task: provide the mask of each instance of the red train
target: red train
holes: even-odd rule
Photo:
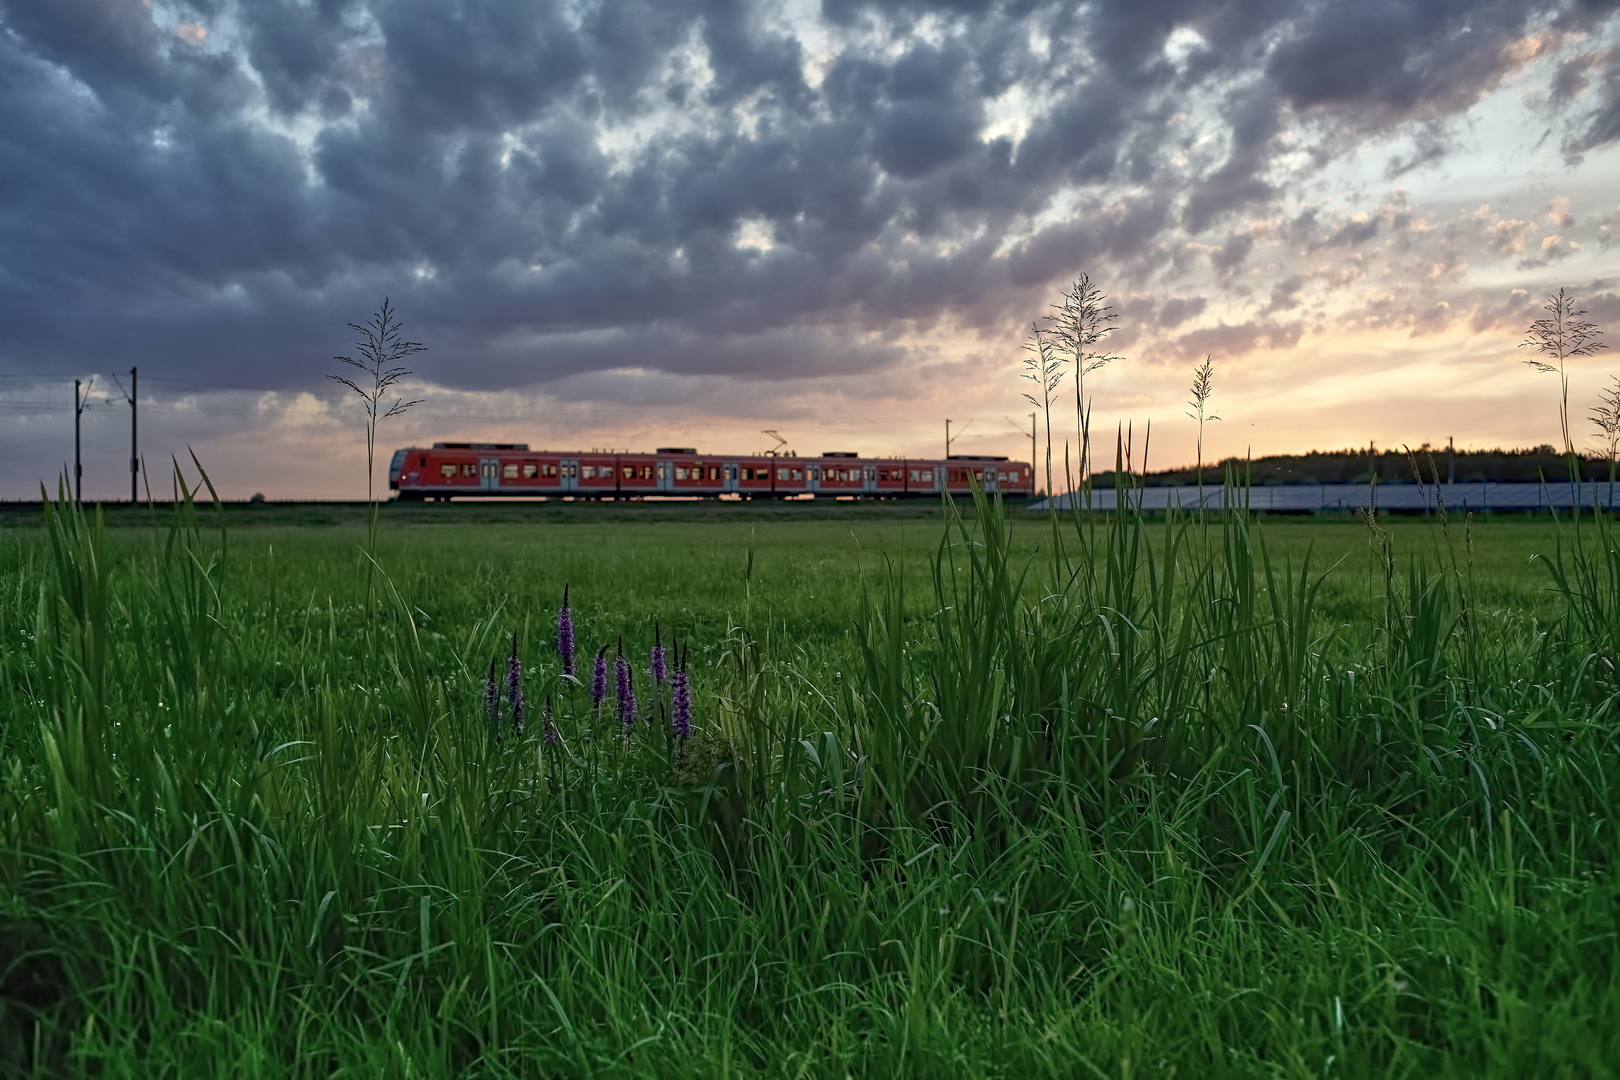
[[[853,453],[826,453],[818,457],[704,455],[691,448],[663,448],[643,454],[531,451],[527,444],[440,442],[430,447],[396,450],[389,468],[389,485],[402,501],[449,500],[455,497],[551,497],[589,500],[672,496],[770,498],[811,495],[822,497],[894,498],[968,494],[973,483],[1008,497],[1028,497],[1034,488],[1031,465],[1005,458],[955,455],[943,460],[863,459]]]

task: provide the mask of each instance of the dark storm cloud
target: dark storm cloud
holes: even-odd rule
[[[1574,158],[1620,139],[1620,47],[1603,54],[1592,52],[1561,66],[1554,97],[1570,98],[1587,83],[1588,69],[1594,73],[1596,106],[1580,115],[1576,127],[1564,144],[1565,154]]]
[[[1056,284],[1104,259],[1121,287],[1139,288],[1199,239],[1224,274],[1245,266],[1256,240],[1232,219],[1272,207],[1280,133],[1306,121],[1330,133],[1320,156],[1404,123],[1441,124],[1522,62],[1507,45],[1531,30],[1543,9],[1526,1],[1386,0],[1370,5],[1119,0],[1083,6],[1049,0],[863,3],[824,0],[820,14],[839,45],[826,57],[767,6],[731,0],[567,4],[517,0],[263,0],[149,7],[140,0],[0,1],[0,367],[70,373],[138,362],[215,384],[307,388],[348,340],[344,328],[391,294],[416,337],[434,346],[417,369],[437,382],[468,388],[541,383],[584,369],[627,367],[754,378],[837,375],[895,364],[905,354],[868,336],[947,319],[984,327],[1040,309]],[[1607,53],[1557,76],[1575,123],[1570,152],[1587,152],[1620,136],[1620,60]],[[1379,217],[1324,237],[1310,221],[1293,230],[1319,243],[1355,244],[1380,228]],[[1555,26],[1596,27],[1613,5],[1585,3],[1558,11]],[[1028,103],[1027,126],[991,131],[1002,95]],[[1165,327],[1199,316],[1203,299],[1162,304]],[[1197,129],[1186,110],[1194,98],[1213,103],[1214,130]],[[1286,339],[1278,328],[1233,327],[1260,342]],[[1176,29],[1198,33],[1177,56],[1164,51]],[[1439,133],[1418,154],[1444,157]]]
[[[1297,344],[1303,336],[1304,328],[1301,322],[1277,323],[1254,320],[1242,324],[1229,326],[1224,323],[1215,327],[1192,331],[1177,338],[1172,347],[1182,358],[1193,358],[1212,354],[1239,355],[1257,349],[1288,349]]]
[[[1160,325],[1168,329],[1172,329],[1202,313],[1208,304],[1204,296],[1191,298],[1175,297],[1166,302],[1160,311],[1158,320]]]

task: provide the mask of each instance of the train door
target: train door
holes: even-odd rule
[[[499,458],[485,457],[480,459],[480,486],[483,491],[495,491],[499,489],[501,463]]]
[[[877,493],[877,467],[868,465],[864,467],[864,474],[863,491],[866,493]]]
[[[813,492],[818,492],[821,488],[821,467],[818,465],[811,465],[807,467],[806,478],[806,490]]]
[[[993,464],[990,467],[983,470],[983,488],[986,494],[994,494],[998,489],[999,472],[997,466]]]
[[[673,484],[674,470],[673,463],[668,461],[657,461],[655,473],[657,482],[657,490],[661,493],[669,493],[673,491]]]
[[[577,460],[571,459],[566,459],[561,462],[560,469],[560,489],[565,492],[572,493],[578,490],[578,477],[579,469]]]
[[[722,491],[727,492],[735,492],[739,490],[739,466],[735,463],[727,463],[722,466]]]

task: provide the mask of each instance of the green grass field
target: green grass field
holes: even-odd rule
[[[360,517],[182,508],[96,520],[61,506],[0,532],[0,1073],[45,1076],[1604,1076],[1620,1061],[1619,757],[1620,556],[1608,527],[1517,523],[1061,522],[986,509],[950,520],[941,508],[440,508],[383,516],[374,547]],[[656,618],[662,642],[688,646],[696,733],[671,735],[671,693],[646,672]],[[488,719],[485,677],[504,685],[514,638],[523,669],[526,729]],[[553,635],[564,585],[569,587],[582,682],[562,680]],[[621,641],[639,702],[627,735],[611,686]],[[608,699],[592,707],[589,668],[599,647],[610,662]]]

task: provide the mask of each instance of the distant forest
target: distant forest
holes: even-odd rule
[[[1569,474],[1563,456],[1550,444],[1527,449],[1451,450],[1424,445],[1411,451],[1362,448],[1311,452],[1299,455],[1274,455],[1251,458],[1231,457],[1204,466],[1204,483],[1219,484],[1229,468],[1240,481],[1246,475],[1254,485],[1341,483],[1366,483],[1376,474],[1379,483],[1414,483],[1414,462],[1426,484],[1437,478],[1443,482],[1566,480]],[[1145,482],[1149,487],[1197,484],[1196,468],[1188,467],[1146,473]],[[1581,464],[1583,479],[1608,480],[1610,463],[1606,457],[1586,457]],[[1094,469],[1093,487],[1113,487],[1113,469],[1105,470],[1100,459]]]

